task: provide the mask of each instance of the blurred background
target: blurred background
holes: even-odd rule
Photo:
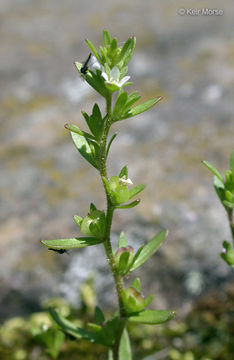
[[[102,99],[78,76],[73,61],[84,61],[90,52],[84,40],[88,38],[97,46],[102,44],[102,31],[106,28],[123,43],[131,34],[138,38],[135,53],[129,65],[129,74],[134,84],[130,90],[138,90],[143,100],[161,95],[164,99],[156,107],[144,114],[117,124],[118,136],[111,149],[108,168],[109,175],[116,175],[124,165],[129,164],[129,175],[135,184],[144,183],[148,186],[141,196],[141,204],[132,210],[116,212],[113,225],[113,242],[116,247],[119,232],[125,231],[130,244],[136,249],[163,228],[169,229],[169,236],[163,247],[136,275],[141,277],[145,294],[157,293],[153,305],[157,309],[176,309],[178,319],[185,317],[196,305],[198,300],[211,294],[223,296],[233,283],[233,272],[219,257],[223,239],[231,240],[226,215],[215,195],[212,185],[212,175],[201,163],[202,158],[210,161],[222,172],[228,168],[229,155],[233,147],[234,46],[233,33],[234,4],[232,0],[193,1],[117,0],[102,1],[58,0],[0,0],[0,31],[1,45],[0,68],[0,113],[1,125],[0,160],[1,164],[0,181],[0,252],[0,320],[4,321],[15,316],[25,316],[41,309],[42,304],[52,297],[61,297],[75,308],[80,306],[79,289],[92,276],[99,304],[111,310],[116,305],[112,279],[109,275],[102,248],[92,247],[60,256],[42,247],[39,240],[76,236],[80,233],[72,219],[73,214],[86,215],[91,201],[99,208],[105,208],[104,194],[97,172],[79,155],[63,125],[69,121],[84,128],[81,110],[89,112],[95,100],[103,107]],[[221,9],[222,15],[182,15],[181,9]]]

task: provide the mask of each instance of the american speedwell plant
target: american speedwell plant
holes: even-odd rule
[[[145,245],[143,245],[134,253],[133,248],[127,244],[125,233],[120,234],[117,252],[113,251],[111,239],[111,229],[113,216],[116,209],[129,209],[139,205],[140,199],[132,199],[144,189],[145,185],[141,184],[134,186],[128,175],[128,167],[124,166],[118,175],[108,176],[106,165],[108,154],[116,133],[109,137],[110,127],[116,122],[133,117],[149,109],[158,103],[162,97],[158,97],[135,106],[133,105],[141,98],[136,91],[128,93],[123,89],[130,85],[127,65],[131,58],[134,50],[136,41],[134,37],[129,38],[122,47],[119,47],[116,38],[111,39],[109,32],[104,30],[103,35],[104,45],[99,47],[99,52],[91,42],[87,40],[88,45],[92,52],[84,64],[75,61],[76,67],[79,73],[87,83],[105,99],[106,105],[106,115],[102,114],[98,104],[94,104],[91,115],[81,112],[88,126],[90,133],[81,130],[77,125],[69,124],[64,125],[70,132],[73,142],[80,153],[100,174],[104,188],[107,204],[106,211],[100,210],[91,202],[89,214],[82,218],[79,214],[74,216],[74,220],[84,237],[40,241],[44,246],[61,253],[67,250],[97,245],[103,245],[114,281],[118,298],[118,309],[111,319],[106,319],[101,309],[97,307],[94,316],[94,323],[89,323],[89,329],[79,328],[64,317],[54,309],[49,309],[52,317],[64,332],[78,339],[85,339],[91,342],[101,344],[108,347],[108,360],[128,360],[132,359],[130,343],[126,326],[128,322],[147,324],[161,324],[171,319],[174,315],[174,311],[154,310],[145,310],[151,302],[154,295],[145,298],[141,292],[140,278],[135,278],[130,287],[125,288],[123,281],[126,276],[145,263],[160,247],[167,235],[167,231],[163,230]]]
[[[207,161],[203,161],[203,163],[214,175],[214,180],[213,182],[215,190],[220,201],[226,211],[229,223],[231,233],[233,241],[234,246],[234,221],[233,217],[234,205],[234,150],[232,150],[230,158],[230,170],[225,171],[225,178],[223,178],[219,171],[210,163]],[[231,243],[225,240],[223,243],[223,247],[222,251],[220,255],[226,263],[230,266],[234,267],[234,251],[233,247]]]

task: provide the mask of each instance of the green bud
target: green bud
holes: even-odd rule
[[[110,178],[110,183],[109,181],[110,187],[112,204],[117,205],[124,203],[128,201],[130,196],[130,192],[127,185],[127,181],[125,184],[118,176],[114,176]]]
[[[122,247],[118,249],[115,255],[115,259],[117,268],[119,272],[122,276],[126,275],[128,271],[134,255],[133,252],[133,248],[130,246],[125,246],[127,247]]]
[[[234,267],[234,252],[230,243],[226,241],[223,242],[223,247],[222,251],[220,255],[227,264],[233,267]]]
[[[94,236],[100,239],[104,238],[105,230],[105,215],[104,211],[97,210],[93,210],[82,220],[81,225],[81,231],[84,235],[89,236]]]
[[[124,294],[123,299],[126,313],[129,314],[142,311],[145,307],[145,300],[141,293],[134,288],[132,287],[128,287],[124,292]]]

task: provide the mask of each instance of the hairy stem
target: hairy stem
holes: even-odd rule
[[[126,323],[126,319],[124,316],[124,309],[122,295],[123,283],[122,278],[119,274],[117,269],[110,237],[114,208],[112,204],[108,190],[103,181],[103,185],[105,190],[107,203],[106,218],[106,228],[104,242],[103,242],[107,259],[114,279],[115,285],[116,290],[118,298],[119,314],[119,324],[115,341],[113,347],[113,356],[114,360],[119,360],[119,348],[121,337],[125,327]],[[107,156],[107,139],[109,131],[111,124],[112,117],[111,112],[111,95],[110,93],[106,100],[107,116],[104,128],[103,135],[100,141],[99,171],[101,176],[107,178],[106,160]]]
[[[233,242],[234,244],[234,226],[233,213],[233,209],[230,209],[228,212],[228,217],[230,229],[232,236]]]

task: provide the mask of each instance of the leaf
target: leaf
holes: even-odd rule
[[[212,164],[207,161],[203,160],[202,163],[217,177],[223,184],[224,182],[224,181],[221,174],[220,173]]]
[[[234,174],[234,148],[231,153],[230,160],[230,169]]]
[[[142,311],[136,315],[132,316],[129,317],[129,321],[132,322],[136,323],[149,324],[155,325],[164,323],[170,320],[175,316],[175,312],[174,311],[156,310],[144,310]]]
[[[127,240],[125,235],[124,232],[121,232],[119,238],[118,244],[118,248],[125,247],[127,246]]]
[[[215,175],[214,178],[213,184],[216,192],[221,202],[223,203],[223,200],[225,200],[225,188],[224,183],[219,180]]]
[[[117,48],[117,38],[113,38],[111,42],[111,52],[114,52]]]
[[[162,98],[163,97],[156,97],[156,98],[149,100],[141,104],[134,107],[124,114],[119,120],[122,120],[135,116],[148,110],[158,103]]]
[[[126,92],[122,92],[118,97],[113,110],[113,118],[116,118],[115,122],[122,114],[124,109],[124,105],[125,105],[128,99],[128,94]]]
[[[77,215],[74,215],[73,218],[74,221],[79,228],[81,225],[81,221],[82,223],[83,218]]]
[[[76,237],[78,238],[60,239],[46,240],[42,240],[40,241],[43,246],[53,249],[69,249],[82,248],[84,247],[96,245],[101,243],[101,241],[94,237]]]
[[[103,62],[97,51],[97,50],[90,40],[86,39],[86,42],[90,48],[94,55],[101,64],[103,64]]]
[[[128,262],[130,255],[131,254],[127,251],[123,252],[120,256],[118,264],[118,270],[121,275],[124,275],[128,269],[127,264],[128,266]]]
[[[65,333],[69,334],[78,339],[84,339],[89,341],[95,343],[103,344],[103,340],[102,342],[100,335],[99,337],[99,333],[87,331],[87,330],[80,328],[76,326],[71,322],[58,313],[55,309],[51,308],[49,310],[50,314],[56,323],[63,329]]]
[[[85,137],[73,132],[70,132],[72,137],[72,139],[76,147],[82,156],[92,165],[96,168],[98,168],[98,167],[93,156],[92,148],[91,148],[90,144]]]
[[[128,166],[126,166],[128,165],[124,166],[121,170],[119,174],[119,178],[123,178],[128,179]]]
[[[138,199],[128,204],[124,205],[119,205],[115,206],[115,208],[120,209],[127,209],[132,208],[136,206],[140,203],[140,199]]]
[[[118,62],[121,62],[122,66],[126,65],[130,60],[132,56],[135,46],[136,42],[136,38],[134,37],[130,37],[125,43],[120,52]]]
[[[132,360],[132,355],[130,342],[127,330],[125,328],[122,335],[120,342],[119,353],[119,360]]]
[[[117,135],[116,131],[112,136],[110,140],[109,141],[108,146],[107,144],[106,157],[107,157],[109,153],[110,147],[113,141]]]
[[[133,286],[136,290],[140,292],[141,290],[141,283],[139,278],[135,278],[131,285],[132,288]]]
[[[105,320],[104,314],[103,313],[101,309],[97,306],[96,305],[95,312],[95,316],[94,314],[95,322],[98,324],[102,324]]]
[[[228,201],[224,200],[223,203],[223,204],[229,208],[233,209],[234,207],[234,203],[232,203]]]
[[[136,186],[130,190],[130,195],[129,199],[130,199],[145,189],[146,185],[144,184],[140,184]]]
[[[130,267],[130,271],[132,271],[139,267],[149,259],[160,247],[165,239],[165,238],[167,235],[167,230],[163,230],[155,236],[148,244],[143,247],[138,256],[135,260]]]
[[[110,46],[111,42],[111,38],[109,32],[106,30],[104,30],[103,33],[103,42],[105,47],[106,47]]]

